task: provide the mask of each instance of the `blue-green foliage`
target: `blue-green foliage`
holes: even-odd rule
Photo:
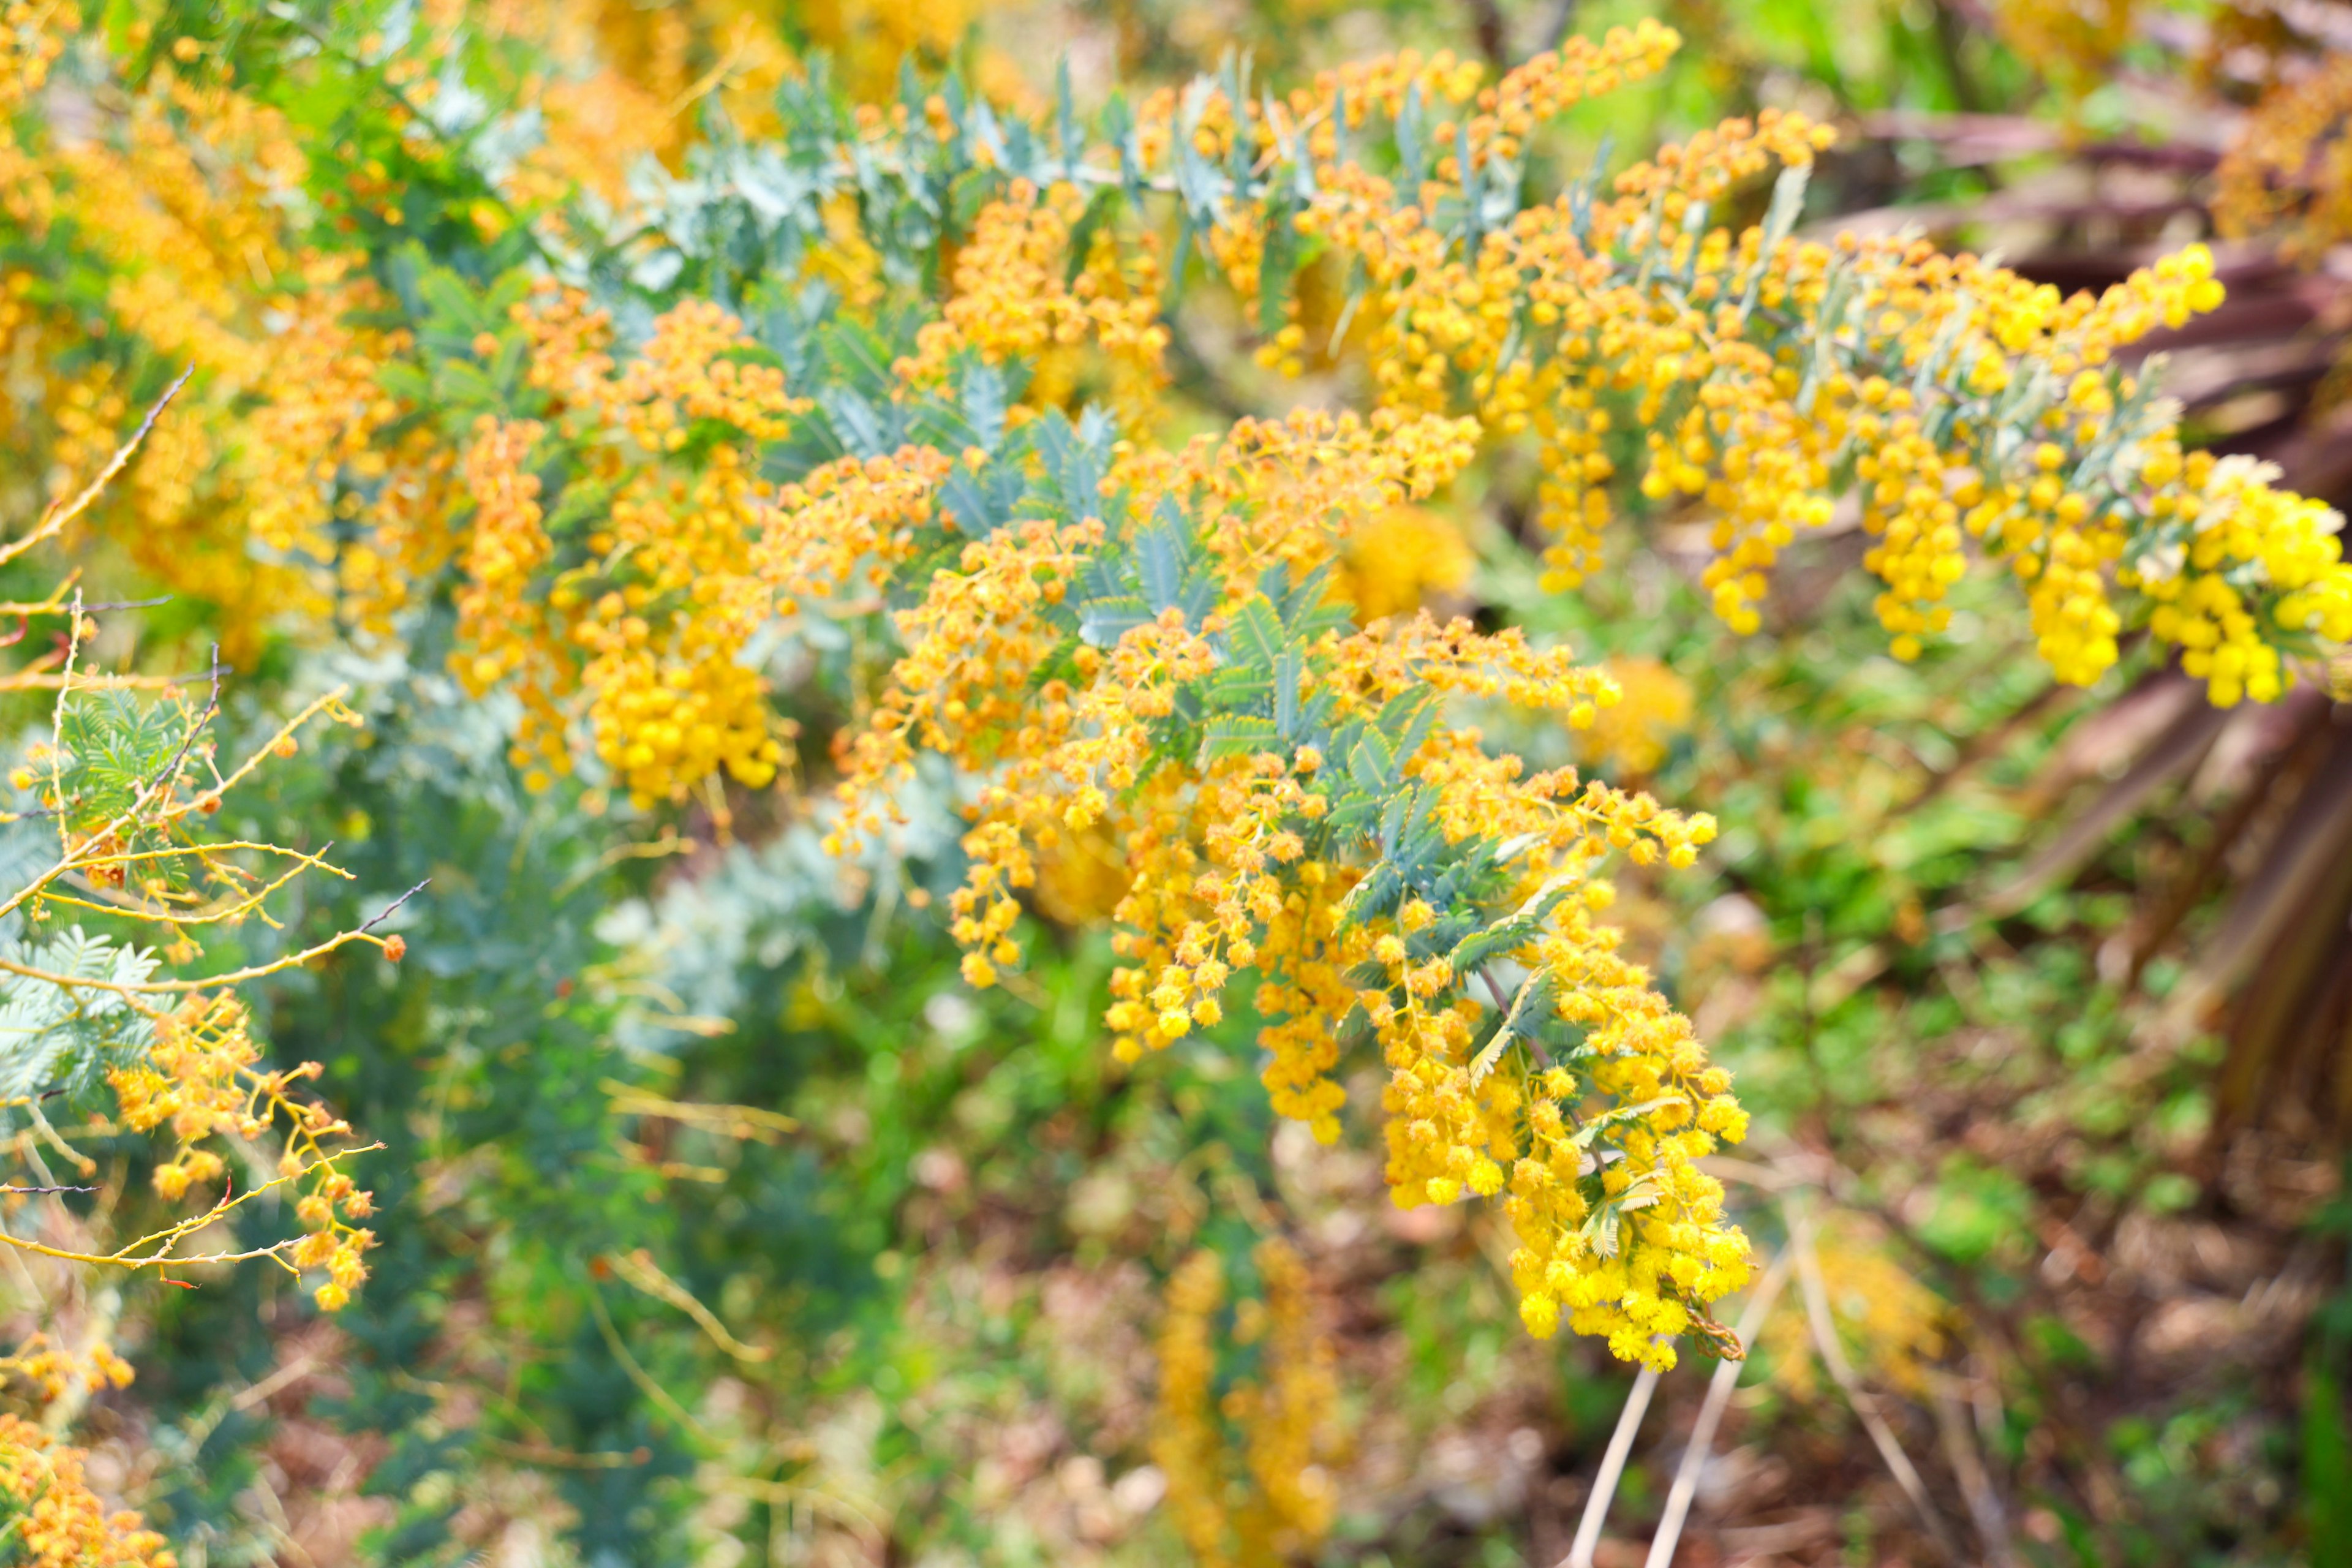
[[[104,830],[118,852],[156,854],[174,837],[155,823],[156,807],[171,799],[164,786],[180,776],[203,734],[202,715],[176,702],[118,689],[81,690],[61,696],[47,723],[19,737],[19,754],[37,743],[49,747],[29,790],[8,789],[9,819],[0,823],[0,900],[17,900],[0,920],[0,959],[62,980],[13,973],[0,975],[0,1100],[37,1102],[53,1097],[80,1110],[109,1070],[142,1051],[152,1037],[152,1025],[118,987],[142,984],[155,974],[158,960],[142,942],[154,931],[83,910],[94,930],[56,907],[20,897],[46,882],[69,842]],[[141,863],[139,872],[177,890],[190,880],[178,858],[165,856]],[[48,886],[79,903],[92,902],[90,890],[78,874]],[[35,1112],[19,1104],[0,1110],[0,1126],[15,1128]]]

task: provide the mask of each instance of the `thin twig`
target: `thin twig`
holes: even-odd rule
[[[195,368],[193,363],[176,378],[147,413],[140,426],[80,493],[62,507],[53,504],[35,528],[17,540],[0,545],[0,565],[15,559],[36,544],[54,536],[69,521],[93,504],[110,481],[126,467],[163,411],[190,379]]]
[[[1936,1512],[1922,1478],[1877,1407],[1875,1400],[1860,1384],[1838,1338],[1817,1254],[1808,1231],[1800,1230],[1801,1217],[1793,1200],[1784,1200],[1811,1334],[1823,1363],[1864,1427],[1900,1489],[1904,1491],[1945,1560],[1956,1563],[1962,1561],[1939,1515]]]
[[[649,1463],[654,1455],[650,1447],[641,1446],[634,1449],[588,1452],[566,1449],[552,1445],[488,1439],[486,1444],[492,1451],[525,1463],[575,1469],[610,1469],[638,1467]]]
[[[1718,1363],[1670,1491],[1664,1510],[1645,1562],[1645,1568],[1669,1568],[1701,1474],[1710,1454],[1715,1436],[1744,1363],[1726,1359]],[[1745,1305],[1734,1333],[1743,1345],[1751,1344],[1781,1292],[1795,1261],[1794,1238],[1772,1263]]]
[[[701,1425],[672,1394],[653,1378],[628,1350],[612,1319],[598,1289],[592,1281],[586,1290],[593,1317],[607,1347],[630,1380],[664,1413],[678,1425],[681,1434],[694,1439],[707,1439],[709,1435]]]
[[[356,929],[354,935],[367,932],[387,919],[404,905],[430,884],[431,877],[421,880],[389,904],[375,916]]]
[[[710,1309],[656,1264],[647,1250],[640,1247],[627,1254],[605,1254],[605,1261],[621,1278],[635,1288],[688,1314],[719,1349],[738,1360],[756,1363],[772,1359],[776,1352],[772,1346],[748,1344],[735,1336]]]
[[[87,861],[92,863],[109,858],[100,847],[138,823],[174,781],[195,736],[219,710],[217,674],[204,716],[192,725],[173,764],[157,774],[115,818],[83,837],[78,846],[67,841],[65,825],[60,821],[61,857],[58,863],[28,882],[0,905],[0,916],[9,913]],[[188,804],[163,810],[154,821],[170,824],[194,808],[202,798],[217,798],[258,765],[260,757],[277,748],[312,717],[339,704],[349,688],[340,686],[306,706],[234,773]],[[61,699],[52,712],[51,754],[51,793],[62,798],[63,716],[65,704]],[[49,978],[35,972],[31,978]],[[213,665],[219,668],[216,648]]]
[[[1934,1374],[1930,1392],[1941,1444],[1961,1488],[1989,1568],[2013,1568],[2017,1559],[2009,1535],[2004,1511],[1968,1425],[1951,1378]]]
[[[0,972],[51,984],[64,989],[91,989],[125,996],[181,994],[218,989],[293,970],[356,941],[371,941],[382,945],[383,940],[366,934],[365,927],[348,931],[268,963],[194,979],[125,983],[56,972],[0,959]]]
[[[1612,1498],[1637,1432],[1660,1376],[1654,1367],[1645,1364],[1637,1376],[1604,1456],[1570,1552],[1558,1568],[1593,1568],[1594,1555]]]

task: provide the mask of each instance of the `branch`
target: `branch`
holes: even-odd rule
[[[1499,71],[1508,69],[1512,63],[1507,25],[1497,0],[1468,0],[1474,33],[1481,51],[1490,65]]]
[[[368,933],[430,884],[432,878],[428,877],[400,895],[375,916],[359,927],[351,934],[355,937]]]
[[[2016,1555],[2009,1536],[2004,1512],[1980,1454],[1964,1419],[1951,1379],[1936,1374],[1930,1390],[1940,1441],[1960,1485],[1990,1568],[2015,1568]]]
[[[69,989],[83,988],[108,992],[121,995],[178,994],[228,986],[296,968],[358,940],[383,945],[384,939],[375,938],[363,927],[339,934],[311,947],[264,964],[194,979],[127,983],[61,973],[0,958],[0,971]]]
[[[93,504],[110,483],[126,467],[163,411],[191,378],[195,368],[193,363],[175,379],[148,412],[139,426],[79,496],[61,507],[54,502],[32,531],[0,547],[0,565],[13,560],[35,545],[55,536],[64,526]]]

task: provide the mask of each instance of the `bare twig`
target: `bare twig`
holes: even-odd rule
[[[709,1433],[688,1410],[643,1367],[630,1352],[616,1329],[598,1289],[592,1281],[587,1288],[587,1298],[601,1335],[625,1374],[654,1405],[677,1424],[681,1435],[697,1441],[708,1441]]]
[[[1636,1377],[1605,1454],[1569,1553],[1558,1568],[1593,1568],[1594,1555],[1612,1498],[1637,1432],[1660,1376],[1654,1368],[1645,1364]]]
[[[486,1441],[490,1450],[529,1464],[576,1469],[610,1469],[638,1467],[649,1463],[653,1456],[651,1448],[641,1446],[634,1449],[583,1452],[540,1443],[519,1443],[492,1439]]]
[[[1718,1363],[1673,1483],[1662,1519],[1645,1561],[1645,1568],[1670,1568],[1701,1472],[1709,1456],[1717,1428],[1744,1363],[1726,1359]],[[1734,1332],[1743,1345],[1752,1343],[1785,1286],[1795,1259],[1796,1242],[1793,1237],[1767,1271],[1747,1301]]]
[[[1956,1563],[1962,1561],[1940,1516],[1936,1512],[1924,1481],[1880,1411],[1873,1395],[1862,1386],[1839,1342],[1817,1253],[1794,1201],[1784,1201],[1812,1337],[1823,1363],[1864,1427],[1897,1484],[1908,1499],[1945,1560]]]
[[[269,1258],[292,1273],[299,1273],[284,1255],[306,1238],[297,1236],[267,1246],[238,1251],[180,1257],[171,1250],[185,1237],[205,1227],[250,1201],[286,1185],[294,1176],[280,1176],[218,1202],[201,1214],[185,1218],[164,1230],[143,1237],[110,1254],[85,1253],[50,1246],[0,1232],[0,1246],[63,1261],[133,1269],[165,1268],[235,1263]],[[340,1151],[333,1159],[381,1151],[383,1145],[377,1143]]]
[[[772,1359],[775,1352],[772,1346],[748,1344],[735,1336],[711,1310],[655,1263],[648,1250],[640,1248],[625,1254],[606,1254],[605,1260],[617,1275],[635,1288],[688,1314],[719,1349],[738,1360],[755,1363]]]
[[[193,979],[126,983],[60,973],[0,959],[0,972],[52,984],[61,988],[96,990],[124,996],[171,994],[220,989],[297,968],[357,941],[383,942],[360,929],[342,933],[268,963]]]
[[[357,928],[355,934],[367,932],[384,921],[430,884],[431,879],[427,877],[394,900],[375,916]]]
[[[1931,1395],[1942,1448],[1958,1480],[1989,1568],[2013,1568],[2017,1560],[2008,1531],[2004,1511],[1979,1451],[1952,1378],[1937,1375],[1932,1379]]]
[[[93,504],[110,483],[126,467],[164,410],[194,373],[193,363],[175,379],[149,411],[139,426],[83,490],[64,505],[52,505],[36,527],[20,538],[0,545],[0,564],[5,564],[43,541],[55,536],[68,522]]]
[[[275,1394],[317,1368],[316,1358],[304,1354],[280,1366],[262,1380],[252,1384],[228,1401],[228,1409],[241,1413],[261,1406]]]

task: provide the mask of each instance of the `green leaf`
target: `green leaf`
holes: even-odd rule
[[[1250,599],[1234,615],[1226,638],[1243,666],[1272,671],[1285,648],[1280,623],[1274,606],[1263,595]]]
[[[1261,670],[1247,667],[1230,667],[1218,670],[1199,685],[1202,699],[1213,711],[1260,713],[1271,698],[1273,688],[1272,679]],[[1267,721],[1269,733],[1277,733],[1270,718]]]
[[[1579,1148],[1590,1148],[1600,1133],[1610,1129],[1651,1114],[1670,1105],[1687,1102],[1686,1096],[1670,1093],[1633,1105],[1614,1107],[1585,1122],[1570,1140]]]
[[[1301,737],[1300,688],[1304,674],[1304,654],[1296,645],[1283,647],[1274,660],[1273,694],[1276,729],[1285,741],[1296,744]]]
[[[1539,935],[1550,912],[1576,889],[1574,878],[1561,877],[1551,879],[1522,903],[1517,910],[1465,938],[1449,955],[1456,975],[1465,975],[1492,959],[1506,954]]]
[[[1378,730],[1386,737],[1397,759],[1409,759],[1416,753],[1428,738],[1439,715],[1439,707],[1434,695],[1425,688],[1399,694],[1384,704],[1375,721]]]
[[[1231,715],[1209,721],[1200,752],[1202,761],[1275,750],[1280,739],[1273,721],[1251,715]]]
[[[1005,378],[998,369],[975,357],[964,366],[961,387],[962,410],[981,448],[992,456],[1001,448],[1004,436],[1010,402]]]
[[[1184,585],[1187,551],[1184,532],[1156,521],[1154,525],[1143,531],[1136,539],[1135,549],[1145,601],[1155,613],[1179,605]]]
[[[1402,880],[1393,866],[1382,862],[1356,885],[1340,905],[1338,913],[1338,924],[1341,930],[1389,912],[1398,904],[1404,889]]]
[[[1258,324],[1261,333],[1271,337],[1286,324],[1290,289],[1299,265],[1300,239],[1294,223],[1294,211],[1286,194],[1277,193],[1266,205],[1264,216],[1264,239],[1258,281]]]

